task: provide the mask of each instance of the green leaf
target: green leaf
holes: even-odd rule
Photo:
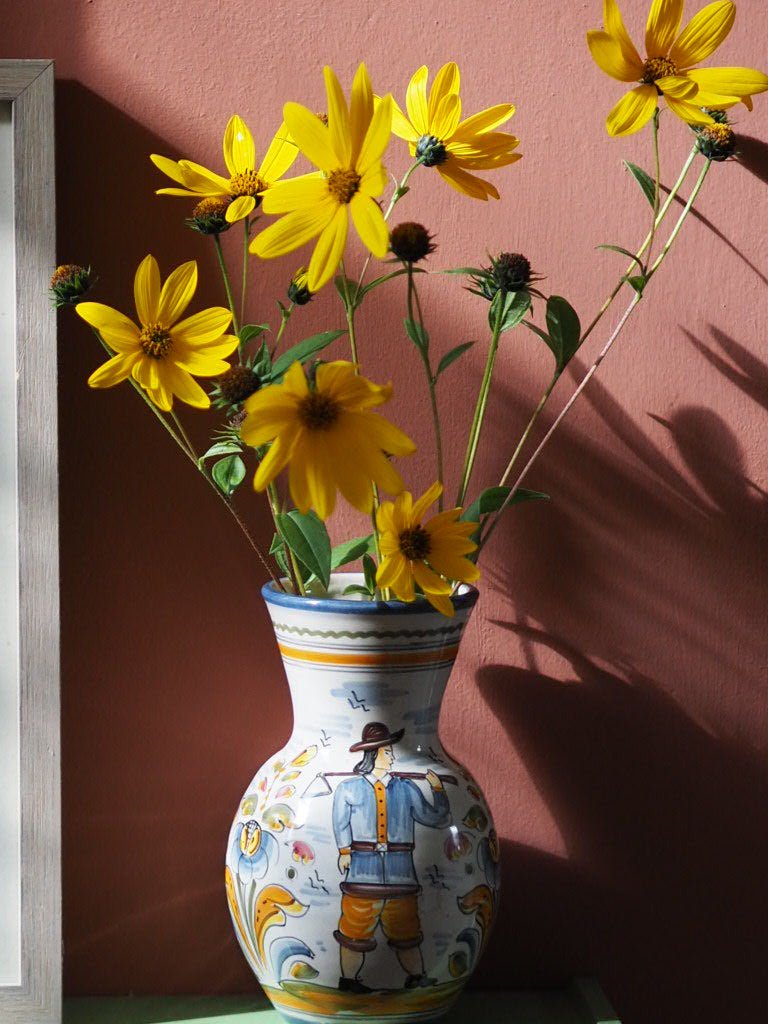
[[[641,297],[647,282],[647,278],[643,275],[638,275],[636,276],[631,276],[626,278],[626,280],[637,293]]]
[[[266,378],[269,374],[271,370],[271,359],[268,346],[263,341],[256,355],[253,364],[253,371],[261,378]]]
[[[608,244],[600,244],[595,248],[614,251],[624,255],[637,264],[641,271],[644,269],[643,264],[639,257],[624,247]]]
[[[351,584],[346,587],[343,592],[343,595],[354,594],[360,594],[368,598],[371,598],[371,593],[367,587],[357,584]]]
[[[345,277],[339,273],[334,279],[334,284],[345,308],[347,303],[347,296],[345,292],[345,286],[348,292],[351,305],[357,288],[357,282]]]
[[[214,464],[212,471],[212,477],[219,488],[228,498],[233,493],[245,477],[246,473],[245,465],[240,455],[232,454]]]
[[[497,511],[502,507],[510,492],[511,488],[504,486],[487,488],[461,513],[460,520],[468,522],[480,522],[480,517]],[[510,506],[532,500],[549,500],[549,496],[545,493],[522,488],[518,488],[514,496],[509,503]],[[477,542],[480,528],[470,538]]]
[[[435,373],[434,380],[436,381],[439,376],[454,362],[473,346],[476,342],[473,341],[460,344],[452,349],[442,357]]]
[[[303,364],[307,362],[311,356],[329,346],[332,342],[345,333],[345,330],[335,330],[320,333],[307,338],[288,349],[279,356],[273,364],[270,379],[274,381],[283,376],[293,362],[298,361]]]
[[[371,595],[375,594],[376,588],[376,574],[377,568],[374,559],[368,554],[363,556],[362,562],[365,581],[368,590]]]
[[[352,539],[336,546],[332,549],[331,558],[331,570],[336,569],[355,561],[371,551],[373,544],[373,534],[367,536]]]
[[[290,579],[291,574],[287,552],[285,545],[280,535],[276,533],[273,538],[269,551],[274,557],[283,574]]]
[[[392,272],[373,280],[361,288],[358,298],[358,304],[361,299],[371,291],[386,282],[396,277],[404,275],[408,273],[407,268],[400,266],[400,268]],[[419,267],[413,266],[410,271],[415,274],[420,273],[426,273],[425,270]],[[395,262],[399,264],[399,260],[388,262]],[[352,285],[356,289],[356,282]]]
[[[233,441],[228,440],[214,443],[198,460],[198,465],[201,465],[207,459],[218,455],[239,454],[242,450],[240,445]]]
[[[644,194],[650,203],[651,207],[655,209],[655,183],[648,173],[638,166],[630,162],[625,160],[624,163],[626,167],[640,186]]]
[[[581,337],[581,330],[579,318],[572,306],[562,296],[550,296],[547,301],[546,316],[549,337],[553,343],[551,347],[556,359],[558,371],[562,371],[578,349]]]
[[[429,336],[427,332],[418,322],[414,321],[409,318],[405,318],[404,323],[406,332],[414,344],[423,352],[427,350],[429,345]]]
[[[512,300],[505,304],[505,311],[502,319],[501,334],[513,328],[519,324],[529,309],[531,304],[531,296],[526,290],[514,293],[508,293],[507,298]]]
[[[458,268],[452,268],[439,271],[439,273],[445,274],[456,275],[475,276],[484,274],[485,272],[482,268],[470,267],[460,267]]]
[[[279,513],[276,517],[276,525],[281,537],[287,546],[291,549],[298,560],[309,573],[316,575],[326,589],[330,583],[331,560],[331,544],[325,525],[312,509],[306,515],[295,509],[285,513]]]
[[[238,335],[241,345],[244,345],[261,334],[270,329],[270,324],[246,324],[240,328]]]

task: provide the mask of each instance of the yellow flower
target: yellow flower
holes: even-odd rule
[[[328,106],[327,127],[319,116],[298,103],[287,103],[284,108],[285,121],[300,150],[321,171],[300,176],[274,186],[265,194],[263,209],[268,214],[286,214],[261,232],[251,243],[251,252],[263,258],[272,258],[292,251],[319,236],[308,267],[308,288],[315,293],[334,276],[344,251],[350,215],[359,236],[373,255],[383,259],[388,252],[389,238],[384,216],[375,200],[385,189],[387,177],[381,162],[391,134],[391,97],[385,97],[375,108],[370,79],[365,65],[361,63],[354,78],[349,109],[335,73],[327,66],[324,70]]]
[[[373,503],[372,482],[392,494],[403,489],[402,479],[386,455],[412,455],[416,447],[406,435],[371,409],[391,399],[392,385],[379,386],[357,374],[354,364],[347,361],[336,361],[318,366],[314,388],[310,389],[301,365],[296,361],[286,372],[282,384],[270,385],[250,397],[244,404],[247,417],[240,429],[242,439],[256,448],[271,442],[269,450],[258,469],[254,481],[255,490],[263,491],[288,464],[289,486],[294,503],[304,514],[312,507],[323,520],[333,513],[337,489],[359,511],[371,513]]]
[[[494,130],[511,118],[515,111],[514,105],[508,103],[498,104],[461,121],[460,76],[457,64],[450,62],[443,66],[437,74],[427,97],[428,68],[424,65],[416,71],[409,84],[406,96],[407,119],[397,104],[393,105],[392,132],[408,142],[411,155],[421,157],[424,166],[435,166],[445,181],[461,193],[477,199],[500,198],[494,185],[468,171],[500,168],[522,158],[522,154],[513,153],[520,142],[514,135]]]
[[[289,169],[298,155],[298,150],[287,131],[286,125],[282,123],[257,170],[254,140],[245,122],[237,115],[233,115],[226,126],[223,142],[223,156],[230,178],[225,178],[189,160],[175,161],[153,153],[150,158],[158,168],[184,188],[158,188],[157,194],[192,197],[225,197],[231,200],[225,214],[227,222],[233,223],[249,216],[257,204],[258,196],[277,182]]]
[[[611,136],[629,135],[641,129],[656,111],[659,95],[664,95],[668,107],[684,121],[694,124],[709,124],[714,122],[700,107],[724,109],[742,101],[751,109],[750,96],[768,89],[768,77],[757,70],[739,67],[692,69],[692,65],[708,58],[728,35],[735,19],[735,5],[729,0],[718,0],[699,11],[679,33],[683,12],[683,0],[653,0],[646,27],[645,42],[647,57],[643,61],[631,40],[623,22],[616,0],[604,0],[604,31],[588,31],[587,41],[594,60],[605,73],[622,82],[638,82],[642,83],[624,95],[608,115],[607,130]]]
[[[382,502],[377,511],[377,525],[380,535],[380,548],[383,559],[377,571],[377,586],[391,588],[398,600],[409,602],[415,599],[415,584],[419,586],[430,603],[444,615],[451,616],[455,613],[450,596],[455,582],[473,582],[481,576],[477,566],[465,556],[478,547],[469,537],[477,530],[477,522],[458,522],[462,509],[456,508],[439,513],[424,522],[425,513],[441,494],[442,486],[436,482],[414,503],[411,492],[403,491],[394,502]]]
[[[116,354],[90,376],[88,383],[93,388],[110,387],[131,376],[144,388],[155,405],[166,412],[172,408],[173,396],[197,408],[208,408],[211,400],[192,377],[216,377],[231,368],[225,360],[238,345],[238,338],[224,334],[231,321],[231,312],[223,307],[210,307],[179,322],[180,317],[192,299],[197,285],[197,264],[193,260],[176,268],[161,287],[160,272],[155,258],[149,254],[138,267],[134,282],[135,305],[140,328],[129,318],[111,307],[96,302],[81,302],[75,307],[78,314],[97,331]]]

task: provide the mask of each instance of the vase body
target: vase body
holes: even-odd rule
[[[274,1006],[290,1021],[322,1021],[339,1016],[385,1022],[435,1019],[450,1009],[475,967],[492,925],[499,889],[498,844],[489,809],[475,781],[442,747],[437,730],[441,702],[464,627],[478,594],[470,587],[456,598],[456,616],[446,619],[422,601],[413,603],[297,598],[268,586],[263,588],[292,695],[295,727],[289,741],[258,770],[243,796],[230,832],[225,869],[227,900],[242,951]],[[358,579],[341,573],[333,580],[331,593]]]

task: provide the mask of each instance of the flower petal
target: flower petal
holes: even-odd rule
[[[404,140],[415,144],[421,136],[407,119],[399,105],[393,99],[392,104],[392,133]]]
[[[248,127],[239,115],[234,114],[230,119],[226,127],[223,139],[223,154],[225,162],[231,176],[255,170],[256,158],[254,140]]]
[[[387,587],[393,590],[397,598],[402,601],[413,601],[415,596],[412,577],[409,564],[404,555],[399,550],[393,554],[384,558],[377,569],[376,582],[379,587]]]
[[[692,124],[710,124],[714,123],[712,118],[707,114],[697,105],[698,101],[698,95],[696,98],[696,103],[692,103],[685,100],[680,100],[668,95],[665,96],[667,105],[676,115],[686,122]]]
[[[126,316],[113,308],[100,303],[92,302],[80,302],[75,307],[75,312],[91,326],[96,329],[107,344],[117,352],[127,354],[136,351],[139,347],[139,328]]]
[[[480,578],[481,573],[475,564],[468,559],[453,553],[442,552],[438,555],[435,551],[429,553],[430,563],[437,571],[451,580],[463,582],[472,582]]]
[[[247,217],[252,211],[257,203],[253,196],[240,196],[232,200],[232,201],[227,207],[225,214],[225,218],[228,223],[235,223]]]
[[[332,144],[329,130],[323,123],[318,116],[300,104],[289,102],[284,105],[284,118],[292,137],[301,152],[313,163],[323,171],[329,172],[338,167],[339,163]]]
[[[258,176],[268,184],[272,184],[282,177],[293,164],[299,152],[298,148],[291,137],[286,124],[283,122],[275,135],[266,152],[258,170]]]
[[[173,402],[173,397],[171,392],[163,386],[159,386],[156,388],[147,388],[145,389],[151,401],[160,409],[167,412],[171,410]]]
[[[283,394],[278,397],[271,397],[270,403],[264,403],[258,408],[246,406],[248,414],[241,427],[240,436],[249,446],[256,447],[269,443],[276,437],[284,434],[291,425],[298,423],[296,402]],[[270,388],[256,394],[265,394]]]
[[[442,485],[438,482],[434,482],[427,490],[413,505],[413,514],[414,522],[419,523],[421,522],[427,510],[440,496],[442,492]]]
[[[429,592],[425,592],[425,596],[428,602],[440,613],[449,618],[454,616],[455,610],[450,596],[446,595],[440,595]]]
[[[350,210],[355,227],[362,241],[373,255],[380,259],[385,257],[389,249],[389,231],[382,212],[375,200],[359,191],[353,198],[350,204]],[[313,289],[310,283],[310,290],[315,290]]]
[[[642,70],[643,62],[626,29],[616,0],[604,0],[603,11],[603,22],[605,31],[617,41],[624,55],[625,60],[636,67],[638,71],[638,79]]]
[[[690,99],[695,98],[698,104],[697,88],[696,83],[691,80],[687,75],[669,75],[656,80],[655,85],[666,96],[671,96],[676,99]]]
[[[157,168],[173,180],[183,185],[186,184],[185,177],[177,161],[162,156],[157,154],[151,154],[150,158]]]
[[[428,113],[426,86],[429,72],[427,67],[423,65],[415,72],[410,81],[406,92],[406,107],[411,123],[420,136],[428,134],[429,130]]]
[[[331,145],[337,157],[337,165],[349,167],[351,159],[350,118],[346,100],[337,77],[332,68],[327,65],[324,69],[324,76],[327,98],[328,129]]]
[[[171,328],[171,335],[173,339],[191,346],[199,346],[208,344],[216,341],[225,333],[231,322],[232,318],[231,311],[223,307],[211,307],[184,319]]]
[[[195,292],[197,285],[197,262],[193,260],[181,265],[170,274],[163,285],[159,300],[157,316],[158,321],[166,327],[173,326],[189,304]]]
[[[327,181],[316,172],[310,173],[281,181],[271,187],[264,193],[262,207],[266,214],[282,214],[296,210],[309,208],[319,203],[329,195]]]
[[[736,12],[735,5],[729,0],[719,0],[719,2],[711,3],[695,14],[675,42],[669,54],[671,60],[680,68],[687,68],[709,57],[728,35],[734,22]]]
[[[311,505],[320,519],[325,520],[333,513],[336,501],[336,472],[342,472],[345,464],[332,458],[326,438],[322,432],[306,432],[302,438],[303,457],[303,470]]]
[[[186,186],[202,194],[230,194],[230,185],[229,180],[192,161],[184,159],[177,163],[184,177]]]
[[[250,251],[262,258],[271,258],[286,254],[303,245],[322,232],[333,218],[339,205],[329,196],[324,201],[289,213],[267,227],[254,238],[250,245]]]
[[[161,370],[161,381],[163,385],[181,400],[194,408],[205,409],[210,408],[210,398],[190,374],[186,370],[170,361],[165,361]]]
[[[366,171],[361,177],[359,185],[359,191],[364,195],[375,197],[380,196],[388,184],[388,177],[385,168],[380,164],[374,164],[366,170]]]
[[[494,106],[469,117],[460,123],[453,134],[453,142],[493,130],[503,124],[513,116],[516,109],[513,104],[503,103]]]
[[[134,280],[134,296],[137,315],[140,322],[144,325],[158,322],[158,309],[161,285],[159,268],[156,259],[151,255],[147,255],[137,269]]]
[[[460,89],[460,73],[456,62],[448,62],[437,73],[430,90],[428,105],[428,122],[432,133],[442,137],[435,127],[435,121],[437,117],[437,113],[442,103],[447,96],[452,95],[458,96]]]
[[[736,96],[740,98],[753,95],[768,90],[768,76],[755,69],[739,67],[725,67],[721,68],[710,68],[694,69],[687,73],[688,77],[698,85],[703,91],[710,92],[726,96]]]
[[[642,85],[625,94],[614,107],[609,114],[606,121],[606,126],[609,134],[614,137],[631,134],[641,129],[652,116],[657,106],[657,92],[653,85]]]
[[[378,104],[370,123],[358,155],[355,166],[360,175],[364,175],[372,167],[379,163],[388,145],[391,135],[392,116],[391,111],[391,96],[387,95]]]
[[[308,272],[308,287],[311,292],[318,292],[336,273],[343,254],[348,232],[349,216],[346,205],[337,205],[334,216],[321,232],[309,263]]]
[[[475,176],[462,169],[451,155],[445,163],[437,166],[438,174],[450,185],[462,194],[481,200],[486,201],[489,197],[499,199],[499,194],[495,187],[485,180]]]
[[[623,50],[618,41],[606,32],[591,30],[587,32],[587,41],[592,57],[600,69],[613,78],[623,82],[638,81],[638,66],[627,60]]]
[[[646,45],[646,53],[648,58],[666,56],[672,46],[678,32],[683,12],[684,0],[653,0],[647,21],[645,37]]]
[[[412,561],[411,568],[416,581],[425,594],[431,593],[436,594],[450,594],[452,589],[451,585],[448,581],[443,579],[421,561]]]
[[[371,81],[365,63],[360,63],[352,85],[350,107],[350,131],[352,144],[351,153],[351,163],[355,166],[367,131],[374,113],[374,96]]]
[[[438,138],[445,141],[451,138],[460,121],[461,113],[461,99],[457,94],[452,93],[445,96],[438,107],[431,122],[432,132]]]
[[[93,372],[88,379],[88,385],[93,388],[104,388],[111,387],[124,380],[131,375],[133,367],[141,357],[141,352],[135,352],[128,354],[120,353],[112,357]]]
[[[258,468],[254,478],[254,488],[258,491],[263,491],[282,470],[291,456],[291,450],[295,435],[281,435],[275,439]]]

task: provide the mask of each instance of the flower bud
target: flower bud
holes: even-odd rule
[[[192,217],[184,220],[188,227],[204,235],[217,235],[229,229],[232,225],[226,219],[226,211],[231,201],[231,197],[225,196],[213,196],[202,199],[195,207],[192,213]]]
[[[700,152],[711,161],[721,162],[726,160],[734,155],[736,147],[736,136],[730,125],[725,122],[718,122],[714,124],[702,126],[697,132],[697,145]]]
[[[483,269],[472,277],[472,281],[476,288],[485,298],[492,300],[498,291],[502,290],[508,293],[529,290],[532,283],[539,279],[533,275],[530,262],[522,253],[502,252],[495,258],[491,258],[490,266]]]
[[[437,166],[444,163],[447,159],[448,154],[444,144],[439,139],[432,135],[424,135],[418,141],[416,145],[415,152],[416,157],[421,160],[422,164],[427,167]]]
[[[390,251],[403,262],[416,263],[435,251],[436,247],[433,243],[432,237],[423,225],[413,222],[405,222],[395,226],[390,235]]]
[[[57,267],[50,281],[50,289],[53,302],[57,309],[68,304],[75,305],[88,291],[93,283],[90,267],[86,268],[75,264],[65,264]]]
[[[214,400],[214,405],[220,408],[231,407],[236,407],[261,388],[261,381],[259,377],[250,366],[243,364],[235,364],[217,380],[211,395]]]
[[[305,267],[300,267],[294,275],[289,285],[287,292],[288,299],[293,303],[300,306],[308,303],[313,299],[313,294],[309,289],[307,285],[308,279],[308,275]]]

